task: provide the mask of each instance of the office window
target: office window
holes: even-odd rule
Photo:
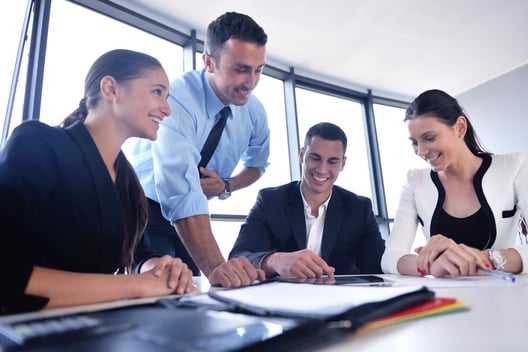
[[[366,143],[362,104],[349,100],[315,92],[301,88],[296,88],[297,116],[298,114],[299,145],[302,146],[304,142],[304,138],[309,127],[319,122],[330,122],[335,124],[342,128],[347,136],[347,149],[346,153],[347,159],[345,167],[335,184],[345,188],[357,194],[372,198],[372,193]],[[298,160],[292,160],[292,163],[298,162]]]
[[[196,64],[196,70],[200,70],[204,68],[203,55],[201,52],[196,52],[195,56]]]
[[[0,118],[0,127],[3,131],[8,104],[12,80],[17,58],[17,53],[25,19],[25,14],[27,6],[27,1],[20,1],[8,2],[4,1],[0,3],[0,31],[2,34],[0,37],[0,46],[2,49],[2,55],[0,55],[0,99],[1,103]],[[26,41],[25,50],[20,67],[15,99],[12,111],[9,132],[22,121],[24,92],[25,88],[27,69],[27,60],[29,49],[29,41]],[[31,36],[30,30],[27,37]]]
[[[182,48],[174,44],[115,20],[66,1],[52,1],[42,97],[41,112],[40,120],[51,125],[57,125],[70,113],[77,108],[79,102],[83,97],[85,77],[92,63],[103,53],[118,48],[140,51],[156,57],[162,63],[170,79],[182,71]]]
[[[389,218],[394,218],[399,199],[400,191],[405,179],[407,171],[412,168],[424,168],[428,165],[421,159],[414,154],[406,126],[403,120],[405,116],[405,109],[378,104],[374,104],[374,112],[383,176]]]
[[[423,168],[428,167],[426,163],[414,154],[408,135],[406,125],[403,121],[405,114],[405,109],[378,104],[373,104],[374,111],[382,171],[387,208],[389,218],[393,219],[395,216],[401,190],[408,170],[412,168]],[[418,227],[415,242],[412,248],[422,245],[425,241],[420,227]]]

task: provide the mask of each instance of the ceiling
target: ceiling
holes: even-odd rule
[[[184,32],[195,29],[198,38],[203,40],[207,24],[226,11],[236,11],[251,15],[268,33],[267,63],[280,68],[293,66],[298,74],[363,91],[371,89],[375,95],[381,95],[408,100],[426,89],[440,88],[453,95],[457,95],[528,63],[528,0],[293,0],[159,0],[115,0],[113,1]]]

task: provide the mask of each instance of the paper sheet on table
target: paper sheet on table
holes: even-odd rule
[[[352,308],[362,304],[386,300],[400,295],[419,290],[422,286],[379,287],[320,285],[293,283],[272,282],[263,284],[254,285],[236,289],[221,290],[210,293],[215,298],[237,303],[241,307],[260,314],[277,313],[288,315],[299,315],[319,317],[327,317],[342,313]]]

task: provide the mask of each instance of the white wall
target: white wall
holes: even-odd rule
[[[528,64],[521,67],[457,96],[458,101],[465,109],[480,139],[488,150],[495,154],[519,151],[528,153]]]

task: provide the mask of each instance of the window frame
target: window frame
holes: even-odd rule
[[[381,96],[374,96],[369,88],[354,89],[297,74],[294,67],[281,68],[276,65],[268,64],[264,67],[263,74],[284,81],[285,112],[286,120],[291,179],[300,179],[300,166],[298,162],[299,138],[295,97],[295,88],[299,87],[353,101],[360,103],[364,111],[364,121],[367,145],[367,149],[372,187],[374,212],[383,235],[388,234],[389,222],[386,206],[374,115],[373,104],[379,104],[398,107],[405,107],[410,103]],[[196,54],[203,51],[204,42],[198,38],[194,29],[187,33],[180,31],[132,10],[106,0],[95,1],[91,0],[64,0],[75,4],[156,36],[183,47],[183,60],[184,70],[196,69]],[[30,107],[34,111],[23,115],[38,118],[40,111],[41,92],[39,88],[38,76],[41,88],[45,59],[47,35],[47,24],[51,0],[35,0],[37,16],[33,19],[32,27],[32,38],[30,48],[30,65],[32,78],[28,77],[28,83],[25,88],[24,106]],[[213,221],[243,221],[245,214],[210,214]]]

